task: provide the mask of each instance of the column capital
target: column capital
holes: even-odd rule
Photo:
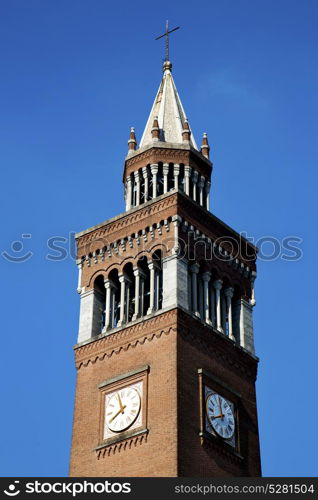
[[[191,176],[192,168],[189,166],[185,166],[184,169],[185,175],[186,177],[190,177]]]
[[[137,277],[137,276],[141,277],[145,279],[146,277],[146,275],[143,270],[138,267],[137,267],[133,269],[134,276]]]
[[[255,283],[254,282],[256,279],[257,275],[256,271],[251,271],[250,279],[251,283]]]
[[[174,215],[172,218],[172,221],[175,225],[180,226],[182,222],[182,217],[178,215]]]
[[[166,175],[169,173],[169,163],[163,163],[163,174]]]
[[[221,290],[223,283],[224,282],[220,279],[216,280],[213,283],[214,288],[217,290]]]
[[[175,163],[173,167],[174,176],[175,175],[179,175],[180,171],[180,165],[176,163]]]
[[[148,169],[147,167],[143,167],[142,169],[143,177],[146,178],[148,177],[149,173]]]
[[[157,263],[155,262],[157,261],[152,260],[148,260],[147,262],[148,268],[149,270],[158,269],[159,269],[159,267]]]
[[[153,174],[157,174],[158,172],[158,165],[159,164],[155,163],[150,165],[152,175]]]
[[[132,179],[130,175],[126,177],[126,180],[127,184],[131,184],[132,183]]]
[[[234,288],[232,287],[228,287],[224,292],[226,297],[232,298],[234,293]]]
[[[122,273],[118,275],[119,281],[120,283],[124,282],[129,283],[131,283],[131,280],[130,279],[126,274]]]
[[[195,263],[192,265],[191,265],[190,269],[192,273],[198,274],[200,269],[200,268],[199,264]]]
[[[135,171],[134,174],[135,179],[138,183],[138,180],[140,183],[140,175],[139,171]]]
[[[206,180],[204,176],[200,176],[199,181],[198,179],[198,184],[199,188],[203,188],[205,183],[205,179]]]
[[[104,285],[106,289],[111,288],[116,288],[114,284],[111,280],[107,279],[104,281]]]
[[[202,276],[203,281],[209,282],[211,277],[211,273],[207,271],[203,273]]]
[[[196,184],[198,180],[199,172],[197,170],[193,170],[192,175],[192,180],[194,184]]]
[[[209,193],[210,191],[211,186],[211,182],[208,180],[206,180],[205,185],[205,189],[206,193]]]

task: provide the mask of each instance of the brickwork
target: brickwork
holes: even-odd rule
[[[176,308],[144,322],[138,326],[125,328],[119,332],[76,348],[77,382],[70,476],[150,476],[154,477],[165,476],[260,476],[260,466],[255,393],[255,384],[257,361],[223,336],[205,327],[199,321]],[[134,370],[143,365],[149,365],[147,405],[147,433],[123,441],[101,450],[94,449],[101,445],[99,434],[101,422],[99,384],[106,379]],[[198,368],[206,369],[241,394],[240,403],[240,454],[243,458],[237,458],[235,454],[223,451],[222,446],[200,439],[200,408],[198,374]]]

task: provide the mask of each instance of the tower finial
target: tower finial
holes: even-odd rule
[[[128,146],[128,154],[136,150],[137,141],[136,140],[135,131],[134,127],[131,127],[130,136],[129,135]]]
[[[160,133],[158,118],[158,116],[155,116],[154,118],[153,125],[151,131],[152,139],[155,141],[159,141]]]
[[[166,38],[166,42],[165,59],[165,63],[169,62],[169,34],[179,29],[181,27],[176,27],[169,31],[169,30],[168,19],[166,22],[166,29],[165,33],[154,39],[156,40],[160,39],[165,36]],[[171,69],[170,67],[169,69]]]
[[[182,136],[183,142],[188,143],[190,142],[191,131],[189,125],[188,120],[185,116],[185,119],[183,125]]]
[[[203,136],[201,148],[201,153],[207,158],[209,158],[209,154],[210,148],[208,141],[207,133],[203,133]]]

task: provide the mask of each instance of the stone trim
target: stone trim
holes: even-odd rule
[[[199,368],[198,370],[198,374],[201,375],[202,375],[215,382],[220,386],[232,393],[239,398],[243,397],[242,396],[241,394],[236,391],[220,379],[207,370],[205,369]]]
[[[223,443],[222,444],[218,443],[214,437],[209,435],[207,432],[201,431],[199,434],[202,446],[205,446],[217,452],[221,455],[226,459],[231,462],[241,466],[243,461],[244,461],[244,457],[235,451],[235,450]]]
[[[79,369],[97,361],[101,361],[105,358],[137,346],[139,344],[143,344],[147,341],[151,341],[156,338],[158,339],[163,335],[168,335],[176,332],[176,327],[170,325],[176,322],[177,313],[175,308],[167,312],[164,312],[148,319],[143,318],[143,320],[134,325],[123,328],[111,334],[101,336],[82,346],[75,346],[75,352],[76,368]]]
[[[118,382],[134,375],[140,374],[141,373],[147,371],[149,372],[150,368],[150,365],[145,365],[141,367],[121,375],[114,377],[103,382],[97,385],[97,389],[98,387],[100,389],[112,384],[113,383]]]
[[[114,438],[114,441],[97,446],[94,451],[96,452],[98,460],[107,456],[113,455],[117,452],[125,451],[127,448],[131,448],[141,444],[147,441],[149,430],[147,429],[143,429],[136,432],[129,437],[125,438],[120,437]]]
[[[155,200],[150,200],[147,202],[126,212],[124,212],[99,224],[93,226],[85,230],[75,234],[75,239],[80,240],[81,244],[84,244],[106,234],[108,234],[124,227],[129,227],[132,223],[145,217],[145,216],[149,216],[159,212],[168,206],[176,204],[176,190],[158,196]]]

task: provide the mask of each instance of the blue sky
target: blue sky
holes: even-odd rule
[[[0,93],[1,119],[0,135],[2,227],[0,257],[2,283],[1,448],[1,476],[65,476],[68,472],[75,380],[75,372],[72,347],[77,337],[79,303],[72,234],[102,221],[123,211],[122,169],[130,126],[134,126],[140,139],[161,75],[164,42],[153,39],[164,31],[165,20],[182,28],[170,37],[174,78],[198,143],[203,131],[209,134],[213,160],[212,211],[232,227],[258,240],[270,236],[281,242],[290,235],[299,238],[302,257],[296,261],[280,258],[259,260],[254,319],[257,355],[261,358],[257,387],[263,474],[267,476],[316,476],[318,436],[316,298],[318,289],[315,281],[317,236],[314,221],[317,179],[317,137],[316,120],[318,108],[317,25],[318,3],[314,0],[203,0],[199,3],[186,0],[170,2],[85,0],[15,0],[1,3],[0,30]],[[55,236],[63,237],[64,260],[55,261],[56,252],[47,248],[47,240]],[[22,264],[11,260],[32,253]],[[263,254],[271,254],[271,246],[263,244]]]

